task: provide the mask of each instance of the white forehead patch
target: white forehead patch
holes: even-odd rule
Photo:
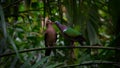
[[[67,31],[67,28],[63,30],[63,32]]]

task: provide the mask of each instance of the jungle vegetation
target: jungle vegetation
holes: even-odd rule
[[[120,0],[0,0],[0,68],[71,68],[106,68],[104,67],[111,68],[120,67],[120,52],[119,54],[120,46],[120,7],[119,9],[120,4]],[[45,56],[45,49],[44,38],[44,32],[46,28],[42,23],[45,19],[46,17],[50,17],[49,18],[52,22],[59,21],[63,24],[73,28],[74,29],[80,32],[86,39],[87,40],[86,45],[82,46],[80,46],[77,41],[74,44],[75,47],[69,47],[68,43],[69,43],[61,34],[58,28],[54,25],[53,26],[56,31],[57,31],[58,35],[56,45],[53,49],[57,50],[56,51],[56,55],[53,54],[53,53],[49,56]],[[72,59],[68,54],[68,51],[73,48],[74,50],[76,59]]]

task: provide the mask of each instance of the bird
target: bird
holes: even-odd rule
[[[84,45],[86,40],[79,31],[75,30],[70,27],[65,26],[67,25],[62,25],[59,21],[55,21],[56,26],[58,27],[61,32],[63,36],[71,41],[75,42],[79,42],[81,44],[79,45]]]
[[[45,39],[45,47],[51,47],[55,46],[55,45],[57,38],[57,34],[55,30],[52,25],[53,25],[53,22],[51,20],[47,20],[46,23],[46,27],[45,36],[44,41]],[[49,56],[50,55],[52,50],[51,49],[47,49],[45,52],[45,56]]]
[[[74,42],[79,42],[79,44],[83,46],[85,44],[86,40],[79,31],[75,30],[70,27],[65,26],[67,25],[62,25],[59,21],[55,21],[56,26],[58,27],[61,33],[65,39],[67,39],[68,42],[69,40],[69,45],[72,46],[74,46]],[[75,57],[73,49],[70,51],[70,53],[72,58],[75,59]]]

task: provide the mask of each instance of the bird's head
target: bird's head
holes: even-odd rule
[[[56,26],[62,31],[67,28],[67,26],[63,25],[58,21],[55,21]]]
[[[54,23],[50,20],[47,20],[46,22],[46,26],[51,25]]]
[[[60,22],[59,21],[55,21],[55,24],[60,24]]]
[[[48,24],[52,24],[52,21],[51,20],[47,20],[46,24],[47,23]]]

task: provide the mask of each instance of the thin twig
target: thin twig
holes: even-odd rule
[[[3,8],[4,9],[5,9],[14,5],[24,0],[18,0],[10,4]]]
[[[115,66],[118,66],[116,62],[107,61],[99,60],[94,60],[92,61],[86,61],[80,64],[76,64],[63,66],[61,68],[74,67],[79,66],[83,66],[86,65],[84,66],[89,65],[102,64],[111,64]]]
[[[120,48],[110,47],[96,46],[73,46],[75,47],[67,46],[61,46],[59,47],[51,47],[41,48],[37,48],[27,49],[19,51],[19,53],[29,52],[34,51],[44,50],[49,49],[67,49],[80,48],[84,49],[88,48],[93,49],[101,49],[114,50],[120,50]],[[12,52],[12,53],[5,54],[1,54],[0,57],[8,56],[16,54],[16,52]]]

